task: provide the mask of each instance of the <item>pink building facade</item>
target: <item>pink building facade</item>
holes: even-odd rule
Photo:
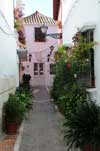
[[[35,13],[31,15],[24,18],[24,25],[26,37],[26,42],[28,53],[28,60],[27,62],[23,62],[22,65],[21,69],[22,69],[21,75],[21,79],[22,81],[22,76],[24,73],[32,75],[31,76],[31,82],[30,82],[32,86],[52,86],[53,81],[54,77],[54,68],[55,64],[54,57],[54,52],[57,50],[58,40],[53,38],[52,37],[41,34],[40,28],[43,24],[47,26],[48,26],[47,34],[57,33],[57,27],[56,23],[53,19],[43,15],[38,12],[35,12]]]

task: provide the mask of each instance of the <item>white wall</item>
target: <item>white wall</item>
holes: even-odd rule
[[[81,0],[64,0],[66,1],[63,4],[64,8],[66,4],[67,6],[66,5],[66,9],[63,8],[63,17],[64,15],[63,22],[63,42],[66,43],[66,40],[69,44],[72,43],[72,39],[73,35],[77,32],[77,28],[80,28],[88,23],[96,23],[97,21],[97,1],[95,0],[83,0],[85,1]],[[70,5],[71,6],[67,5],[68,2],[69,5],[69,1],[70,1]],[[66,14],[68,15],[65,15]]]
[[[96,45],[95,50],[95,66],[96,80],[97,94],[99,95],[97,95],[99,103],[100,103],[100,12],[99,14],[100,10],[100,3],[98,4],[97,2],[97,10],[96,8],[97,14],[97,22],[95,32],[95,41],[99,42],[98,43],[98,45]]]
[[[1,0],[0,3],[0,37],[0,128],[1,130],[1,125],[2,109],[1,111],[4,102],[7,101],[9,92],[10,93],[12,93],[14,92],[16,88],[19,84],[18,63],[18,58],[16,50],[17,46],[16,40],[16,36],[14,32],[14,26],[13,9],[13,1],[11,0]]]
[[[94,40],[98,42],[99,42],[99,45],[95,46],[95,73],[96,79],[97,97],[98,101],[100,102],[100,17],[99,13],[100,9],[100,3],[97,2],[100,0],[64,0],[63,3],[63,14],[62,12],[63,20],[63,43],[66,44],[71,44],[72,42],[72,38],[77,31],[77,28],[81,29],[84,25],[91,24],[91,25],[95,24],[96,25],[94,35]]]
[[[5,75],[12,76],[12,75],[16,77],[16,84],[18,87],[18,58],[16,50],[17,46],[16,40],[16,36],[14,30],[14,24],[13,7],[13,1],[9,0],[2,0],[4,1],[0,1],[0,27],[2,27],[2,29],[7,33],[4,33],[0,28],[0,55],[1,53],[0,58],[0,75],[5,76]]]

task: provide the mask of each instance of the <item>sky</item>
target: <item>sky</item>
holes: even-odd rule
[[[43,14],[49,17],[52,17],[53,13],[53,3],[52,5],[53,1],[54,0],[23,0],[24,4],[25,4],[25,8],[23,12],[24,12],[25,16],[26,16],[30,15],[36,11],[38,11]]]

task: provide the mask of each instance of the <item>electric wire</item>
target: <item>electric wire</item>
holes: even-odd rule
[[[43,50],[38,52],[31,52],[31,54],[40,53],[44,52],[49,49],[47,48]],[[52,45],[56,46],[54,45],[57,44],[57,42],[54,43]]]

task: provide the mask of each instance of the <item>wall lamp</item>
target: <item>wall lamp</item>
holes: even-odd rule
[[[30,53],[29,56],[29,62],[31,62],[32,55]]]
[[[48,57],[47,60],[49,63],[50,59],[50,58],[54,49],[54,46],[52,45],[48,48],[50,48],[50,52],[47,57]]]
[[[49,36],[55,39],[62,39],[62,33],[57,33],[47,34],[48,27],[46,25],[42,25],[40,28],[42,33],[46,35],[47,36]]]
[[[49,47],[50,49],[50,55],[51,55],[54,49],[54,46],[53,45]]]

